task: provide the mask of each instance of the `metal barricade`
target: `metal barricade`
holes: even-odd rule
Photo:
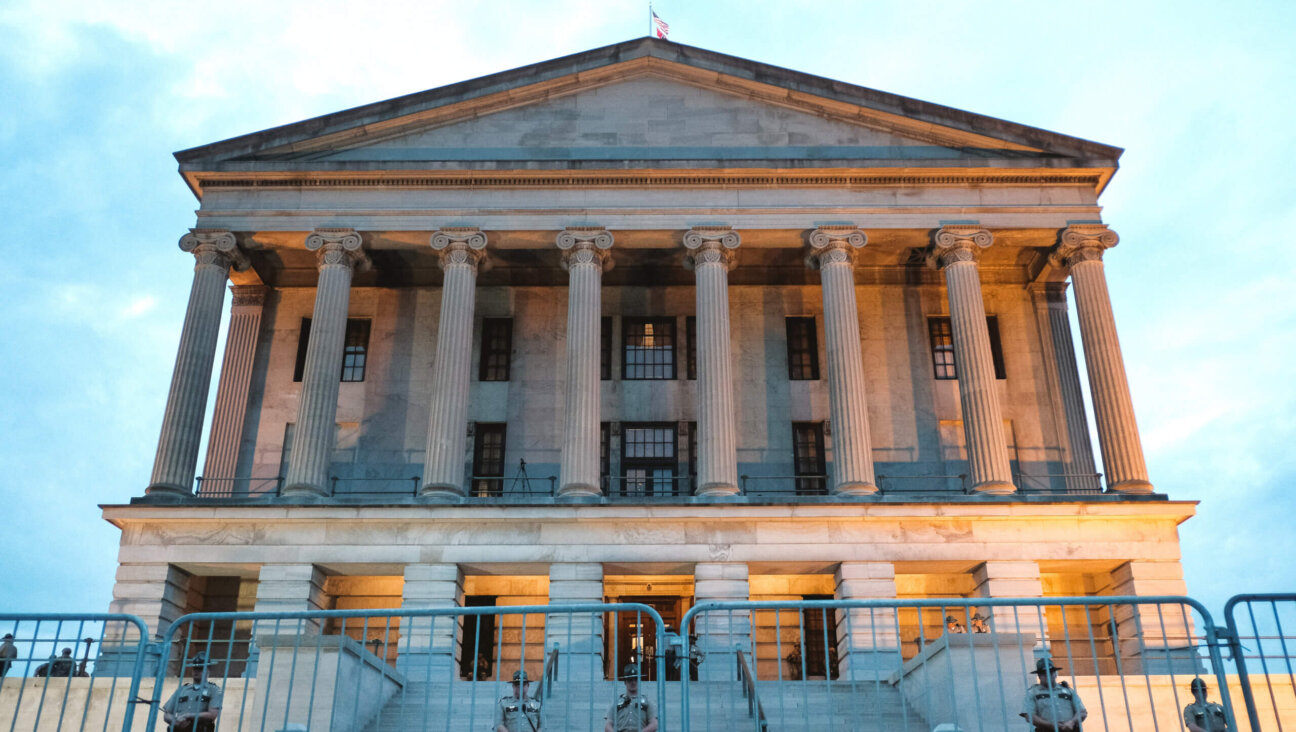
[[[547,729],[603,729],[603,715],[618,702],[623,686],[618,673],[629,663],[659,714],[659,730],[672,728],[665,679],[665,657],[655,646],[667,636],[661,616],[650,605],[602,604],[263,613],[203,613],[187,615],[173,623],[163,642],[147,729],[166,716],[181,675],[213,686],[197,692],[220,698],[219,729],[228,732],[329,729],[338,732],[401,730],[491,730],[500,705],[519,707],[510,713],[530,714],[537,727]],[[514,672],[525,672],[538,708],[530,709],[525,701],[509,702]],[[194,664],[200,652],[211,666]]]
[[[1233,597],[1226,604],[1224,612],[1232,661],[1236,666],[1239,687],[1245,703],[1247,719],[1251,732],[1296,730],[1296,674],[1293,670],[1296,647],[1296,594],[1246,594]]]
[[[702,603],[686,612],[684,657],[703,656],[697,675],[684,674],[682,729],[816,730],[849,729],[870,732],[1018,732],[1033,728],[1021,714],[1028,709],[1064,732],[1072,715],[1082,715],[1084,732],[1170,732],[1184,729],[1194,680],[1201,679],[1222,709],[1221,725],[1238,730],[1220,649],[1221,636],[1208,612],[1193,600],[1180,597],[1109,597],[1026,599],[835,600]]]
[[[137,616],[121,614],[0,614],[0,727],[8,718],[7,730],[130,730],[148,645],[147,626]]]

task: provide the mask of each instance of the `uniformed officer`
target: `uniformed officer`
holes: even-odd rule
[[[494,732],[539,732],[541,724],[541,701],[527,697],[530,682],[524,670],[517,670],[512,677],[512,694],[501,698],[497,704]]]
[[[640,670],[636,664],[628,664],[623,669],[620,679],[625,685],[625,691],[616,701],[611,704],[605,717],[604,732],[656,732],[658,725],[656,706],[651,699],[638,693]]]
[[[1185,707],[1183,715],[1186,727],[1191,732],[1227,732],[1227,723],[1223,707],[1219,704],[1207,701],[1207,685],[1203,679],[1195,678],[1191,683],[1190,689],[1195,701]]]
[[[1036,661],[1037,682],[1027,688],[1020,716],[1024,717],[1037,732],[1082,732],[1082,723],[1087,716],[1087,711],[1079,697],[1069,686],[1056,680],[1056,673],[1059,669],[1047,657]]]
[[[188,664],[192,674],[192,683],[181,685],[162,707],[164,718],[170,732],[214,732],[217,718],[221,715],[222,693],[219,687],[206,680],[206,668],[216,663],[208,661],[204,653],[197,653]]]

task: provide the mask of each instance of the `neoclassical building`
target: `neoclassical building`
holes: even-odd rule
[[[179,247],[197,261],[152,475],[136,500],[102,509],[123,534],[112,610],[138,614],[160,631],[185,611],[509,605],[634,600],[654,605],[670,623],[703,599],[975,597],[1184,593],[1176,528],[1195,506],[1156,492],[1147,474],[1104,273],[1104,256],[1118,241],[1097,200],[1118,167],[1119,148],[664,41],[640,39],[178,152],[179,171],[201,205]],[[1067,306],[1071,289],[1093,409],[1087,410]],[[900,617],[900,642],[918,633],[916,613]]]

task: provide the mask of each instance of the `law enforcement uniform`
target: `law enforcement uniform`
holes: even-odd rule
[[[1197,689],[1201,690],[1200,700],[1186,706],[1183,713],[1185,725],[1193,725],[1207,732],[1227,732],[1227,723],[1223,707],[1219,704],[1206,701],[1205,697],[1206,687],[1205,682],[1200,679],[1194,679],[1191,686],[1195,697]]]
[[[518,670],[513,676],[513,683],[518,685],[518,695],[511,694],[500,699],[497,704],[494,730],[503,725],[509,732],[537,732],[541,725],[541,701],[525,697],[525,685],[529,680],[525,672]]]
[[[197,715],[215,709],[220,709],[222,705],[222,692],[218,686],[205,680],[181,685],[162,707],[162,711],[174,716],[189,715],[188,720],[170,725],[168,729],[174,732],[215,732],[215,720],[198,719]],[[190,667],[201,667],[211,665],[202,654],[197,654],[190,663]]]
[[[623,692],[610,706],[604,720],[611,721],[614,732],[638,732],[658,717],[654,701],[642,694],[638,694],[633,697]],[[625,667],[620,678],[622,681],[639,678],[638,670],[633,663]]]
[[[1034,730],[1033,715],[1055,724],[1054,728],[1061,730],[1061,724],[1068,722],[1073,718],[1082,719],[1086,710],[1078,695],[1068,686],[1054,682],[1045,684],[1037,683],[1030,685],[1026,691],[1021,714]],[[1046,659],[1038,659],[1036,666],[1036,673],[1046,672],[1051,674],[1059,669]],[[1082,724],[1078,721],[1074,732],[1080,732]]]

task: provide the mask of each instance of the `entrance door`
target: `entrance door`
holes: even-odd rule
[[[485,680],[493,678],[495,659],[495,615],[465,615],[462,619],[462,646],[460,654],[460,675],[462,679]],[[485,596],[473,595],[464,597],[464,607],[495,607],[497,599],[495,596]]]
[[[618,612],[615,617],[616,629],[606,628],[605,659],[610,678],[616,678],[625,664],[636,663],[640,665],[642,678],[647,681],[656,680],[656,653],[665,653],[665,648],[658,637],[655,623],[650,618],[636,612]],[[677,629],[683,599],[677,596],[650,596],[646,597],[621,597],[616,600],[622,603],[638,603],[650,606],[660,614],[665,625]],[[612,622],[610,613],[608,623]]]
[[[837,657],[836,649],[837,623],[835,610],[807,609],[803,611],[804,624],[802,629],[805,649],[805,666],[807,678],[837,678]],[[831,595],[804,595],[803,600],[831,600],[835,598]]]

